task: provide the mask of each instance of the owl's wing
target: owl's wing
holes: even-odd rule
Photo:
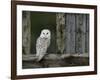
[[[50,40],[47,39],[46,41],[44,38],[40,38],[40,36],[37,40],[36,45],[36,51],[37,61],[39,61],[43,58],[46,53],[47,49],[50,44]]]

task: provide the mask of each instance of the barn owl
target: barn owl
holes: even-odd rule
[[[47,48],[48,48],[50,44],[51,34],[50,30],[46,29],[43,29],[41,32],[40,36],[37,38],[36,45],[36,55],[37,61],[41,61],[45,54],[46,54],[47,50]]]

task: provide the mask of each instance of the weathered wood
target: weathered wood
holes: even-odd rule
[[[48,60],[58,60],[66,58],[71,56],[74,57],[88,57],[90,56],[86,53],[78,55],[80,54],[54,54],[53,53],[45,55],[43,59]],[[25,61],[36,61],[36,57],[35,54],[30,54],[28,55],[22,55],[22,60]]]
[[[86,14],[77,14],[76,17],[76,53],[86,53],[86,45],[85,47],[86,43],[86,34],[87,36],[86,31],[86,22],[87,24],[86,19]],[[88,42],[87,45],[89,45]]]
[[[71,57],[88,57],[90,56],[86,53],[82,54],[78,54],[76,53],[74,54],[65,54],[61,55],[61,58],[65,58],[73,56]]]
[[[56,16],[56,24],[57,38],[57,44],[58,50],[60,53],[64,53],[65,45],[65,14],[63,13],[57,13]]]
[[[81,28],[83,23],[82,19],[82,15],[81,14],[77,14],[76,17],[76,35],[75,33],[76,39],[76,53],[82,53],[82,29]]]
[[[65,40],[66,38],[65,42],[66,46],[65,47],[66,53],[71,53],[69,54],[76,53],[88,53],[89,43],[89,28],[88,30],[89,26],[89,17],[88,19],[89,15],[85,14],[79,14],[67,13],[66,16],[65,20],[66,18],[66,27],[65,25],[66,28],[65,34],[66,33],[65,37],[66,35]]]
[[[66,48],[66,53],[75,53],[75,14],[66,14],[66,42],[65,40],[66,45],[65,50]]]
[[[85,40],[86,36],[85,38],[86,30],[86,15],[84,13],[82,16],[82,24],[80,25],[82,33],[81,35],[82,37],[82,45],[81,43],[82,47],[82,53],[85,53],[85,44],[86,46],[85,42],[87,42]]]
[[[22,44],[23,54],[30,54],[30,49],[31,35],[31,25],[30,16],[30,12],[27,12],[23,11],[22,22]]]
[[[85,52],[88,53],[89,53],[89,14],[87,14],[86,17],[86,30],[85,41],[86,39],[85,45],[86,43],[85,48]]]
[[[70,20],[70,14],[66,14],[66,39],[65,43],[66,45],[65,49],[67,54],[70,53],[70,48],[71,44],[70,46],[70,38],[71,40],[70,36],[71,38],[70,33],[70,24],[71,26],[70,22],[71,18]]]
[[[22,60],[25,61],[36,60],[36,55],[34,54],[30,54],[26,55],[28,54],[23,54],[22,56]]]

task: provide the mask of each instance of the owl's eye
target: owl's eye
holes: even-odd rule
[[[48,33],[47,32],[47,34],[48,34]]]
[[[43,34],[45,34],[44,32]]]

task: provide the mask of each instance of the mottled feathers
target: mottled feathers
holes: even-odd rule
[[[47,48],[48,48],[50,44],[51,34],[50,30],[46,29],[43,29],[41,32],[40,36],[37,38],[36,45],[36,53],[37,61],[43,60],[42,59],[46,53],[47,52]]]

